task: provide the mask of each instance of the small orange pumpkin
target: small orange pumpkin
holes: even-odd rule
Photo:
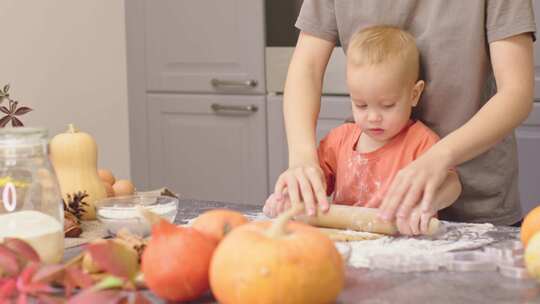
[[[178,227],[162,219],[158,224],[152,225],[152,236],[142,255],[141,267],[146,284],[154,293],[163,298],[172,301],[185,301],[197,299],[209,289],[209,282],[208,271],[212,255],[216,245],[215,241],[196,230],[191,228]]]
[[[241,213],[236,211],[225,209],[212,209],[201,214],[193,221],[192,226],[193,228],[214,239],[218,242],[222,240],[226,234],[230,232],[233,229],[248,222],[248,219]]]
[[[528,213],[525,217],[521,225],[520,236],[522,242],[524,247],[527,247],[528,241],[536,232],[540,231],[540,205],[530,211]]]
[[[343,288],[344,284],[344,265],[341,257],[331,240],[315,228],[299,222],[289,222],[288,213],[284,213],[273,222],[253,222],[234,229],[218,246],[214,253],[210,267],[210,283],[212,292],[219,302],[224,304],[243,303],[275,303],[286,304],[291,303],[302,304],[333,303]]]

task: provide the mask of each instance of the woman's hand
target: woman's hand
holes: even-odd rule
[[[413,208],[408,217],[402,218],[398,217],[396,220],[396,225],[400,234],[412,236],[413,235],[424,235],[428,233],[429,223],[436,213],[433,209],[426,212],[421,210],[421,205],[417,205],[417,206]]]
[[[326,212],[329,208],[329,204],[326,195],[326,189],[324,173],[318,165],[303,165],[290,168],[280,175],[276,183],[274,193],[274,199],[278,201],[285,201],[289,200],[291,204],[303,202],[306,214],[311,216],[316,214],[318,205],[321,211]],[[285,203],[275,203],[275,210],[280,213],[287,209]],[[286,192],[288,197],[284,198]]]
[[[437,190],[447,177],[449,167],[444,156],[438,154],[432,149],[431,149],[414,161],[398,172],[391,184],[379,208],[379,216],[386,221],[392,221],[394,218],[403,220],[407,218],[415,206],[420,205],[420,212],[427,213],[438,210],[434,204],[434,198]]]

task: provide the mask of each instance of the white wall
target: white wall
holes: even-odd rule
[[[130,178],[130,169],[127,98],[125,24],[124,0],[49,0],[45,1],[25,0],[0,0],[0,85],[10,83],[12,97],[35,110],[21,117],[26,126],[43,126],[49,129],[50,136],[65,130],[67,124],[73,122],[82,130],[91,134],[97,140],[99,151],[98,160],[99,166],[109,168],[120,178]]]

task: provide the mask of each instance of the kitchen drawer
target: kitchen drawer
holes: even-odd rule
[[[516,131],[516,136],[518,145],[519,161],[519,177],[520,197],[524,215],[533,208],[540,204],[540,103],[536,102],[532,111],[528,118]]]

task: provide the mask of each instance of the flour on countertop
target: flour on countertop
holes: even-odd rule
[[[351,251],[348,263],[354,267],[365,267],[373,269],[395,269],[404,271],[427,270],[431,267],[435,268],[443,262],[446,252],[479,249],[496,241],[490,233],[495,231],[495,227],[491,224],[454,223],[441,221],[443,231],[435,236],[409,237],[404,236],[396,237],[388,236],[374,240],[354,242],[350,242]],[[420,268],[409,268],[409,266],[415,266]]]
[[[254,213],[250,213],[244,213],[244,215],[251,221],[255,221],[272,220],[261,212]],[[187,219],[185,225],[187,226],[191,226],[196,217],[195,218]]]
[[[373,240],[342,242],[335,244],[341,252],[348,251],[346,255],[349,265],[353,267],[364,267],[372,269],[386,269],[400,271],[421,271],[436,270],[444,261],[446,253],[453,251],[459,251],[479,249],[497,241],[496,236],[496,227],[491,224],[458,223],[441,221],[441,232],[433,236],[410,237],[402,236],[397,237],[387,236]],[[246,217],[252,221],[270,220],[262,213],[246,213]],[[343,230],[345,234],[360,235],[366,233],[347,230]],[[190,218],[188,225],[194,220]]]

